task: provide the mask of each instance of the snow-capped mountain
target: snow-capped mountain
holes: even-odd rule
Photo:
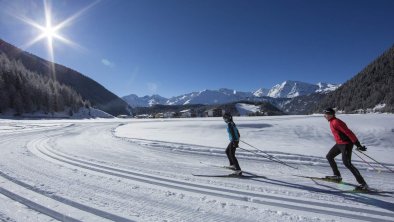
[[[270,90],[270,89],[261,88],[259,89],[254,92],[253,93],[254,96],[259,97],[267,96],[267,95]]]
[[[167,101],[167,105],[175,105],[198,104],[202,104],[206,105],[213,104],[222,104],[247,99],[255,96],[250,92],[240,92],[235,90],[229,89],[223,89],[216,90],[206,90],[198,92],[195,92],[171,98]]]
[[[137,95],[133,94],[130,95],[122,97],[122,99],[128,103],[131,107],[150,107],[157,104],[166,104],[166,103],[168,99],[160,96],[158,95],[147,96],[139,97]]]
[[[278,98],[292,98],[313,93],[326,93],[334,90],[340,86],[338,85],[323,83],[313,84],[296,81],[286,81],[277,85],[270,89],[266,89],[262,88],[253,92],[243,92],[224,88],[217,90],[205,90],[198,92],[194,92],[174,97],[167,99],[158,95],[139,97],[133,94],[122,98],[132,107],[149,107],[157,104],[166,105],[176,105],[199,104],[208,105],[229,103],[243,100],[254,101],[267,101],[267,97]]]
[[[276,98],[293,98],[299,96],[307,95],[313,93],[325,93],[336,90],[340,85],[331,84],[325,83],[312,84],[298,81],[286,81],[284,82],[276,85],[272,88],[269,91],[266,96]]]

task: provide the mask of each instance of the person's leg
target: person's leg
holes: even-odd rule
[[[338,148],[338,144],[335,144],[327,154],[326,157],[332,169],[335,176],[337,176],[341,177],[341,175],[339,171],[336,163],[334,158],[341,153],[340,149]]]
[[[230,165],[234,165],[232,156],[231,152],[232,148],[232,143],[230,142],[226,149],[226,151],[225,151],[229,161],[229,165],[232,166]]]
[[[341,147],[343,164],[350,170],[355,177],[358,183],[360,184],[364,184],[366,183],[364,179],[361,175],[357,168],[355,168],[351,161],[352,152],[353,144],[345,144],[347,145],[342,145]]]
[[[237,158],[235,157],[235,153],[236,149],[238,146],[238,142],[234,142],[234,145],[236,146],[232,146],[231,151],[231,155],[233,163],[235,167],[235,170],[241,170],[241,169],[238,162]]]

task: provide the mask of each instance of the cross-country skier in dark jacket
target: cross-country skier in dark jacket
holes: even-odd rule
[[[356,145],[357,149],[361,151],[366,151],[366,147],[361,145],[357,138],[354,134],[347,126],[344,122],[339,119],[335,117],[335,112],[332,108],[328,108],[324,110],[324,117],[329,121],[331,130],[335,139],[336,143],[331,149],[328,153],[326,157],[329,162],[335,176],[327,176],[326,179],[331,179],[338,182],[342,181],[341,175],[339,171],[336,163],[334,158],[342,152],[342,159],[343,163],[353,174],[360,185],[355,189],[360,190],[367,190],[368,186],[358,170],[354,166],[351,162],[351,160],[353,145]]]
[[[237,147],[238,147],[240,136],[240,134],[234,122],[233,121],[232,115],[229,113],[225,113],[223,116],[224,121],[227,123],[227,131],[229,136],[230,142],[227,148],[226,149],[226,153],[229,160],[230,166],[229,168],[234,170],[233,176],[234,175],[242,175],[242,172],[236,157],[235,156],[235,152]]]

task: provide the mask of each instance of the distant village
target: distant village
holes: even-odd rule
[[[205,117],[221,117],[225,113],[225,109],[216,108],[215,109],[211,109],[201,112],[202,111],[197,111],[194,109],[187,109],[177,112],[162,112],[154,114],[144,114],[136,115],[135,118],[184,118]],[[126,117],[120,116],[117,117],[124,118]]]
[[[140,114],[133,116],[122,115],[116,116],[119,118],[128,118],[147,119],[168,118],[186,118],[207,117],[222,117],[226,111],[225,109],[219,108],[215,108],[206,110],[196,109],[185,109],[180,111],[174,112],[176,111],[160,112],[149,114]],[[250,112],[246,114],[243,115],[247,116],[259,116],[278,115],[267,110],[264,111]],[[234,115],[239,115],[238,113],[230,112]]]

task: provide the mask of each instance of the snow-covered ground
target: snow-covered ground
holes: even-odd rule
[[[241,178],[217,177],[197,177],[192,174],[215,175],[227,175],[229,170],[216,166],[228,165],[224,152],[228,142],[224,122],[219,118],[144,120],[100,119],[86,120],[0,120],[0,221],[51,221],[55,220],[70,221],[394,221],[394,178],[392,173],[376,164],[367,165],[356,156],[352,159],[371,187],[383,192],[366,194],[351,192],[356,181],[348,170],[339,164],[345,182],[340,184],[312,180],[296,176],[322,176],[332,173],[324,156],[334,143],[326,120],[321,115],[309,116],[249,117],[234,117],[239,128],[242,140],[297,168],[293,169],[264,158],[265,153],[258,151],[256,156],[248,151],[254,148],[242,143],[237,155],[245,176]],[[368,148],[367,154],[386,164],[389,168],[394,169],[394,115],[380,114],[362,115],[339,115]]]

